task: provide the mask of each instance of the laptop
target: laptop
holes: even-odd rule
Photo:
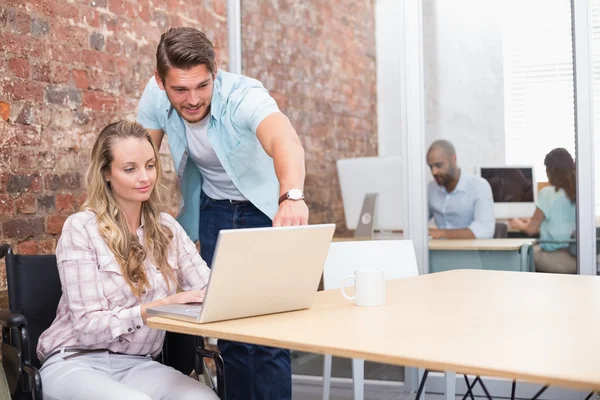
[[[290,227],[279,227],[221,230],[218,237],[211,273],[204,301],[201,305],[184,304],[166,305],[147,308],[148,316],[161,316],[198,323],[206,323],[311,308],[316,294],[335,229],[334,223]]]

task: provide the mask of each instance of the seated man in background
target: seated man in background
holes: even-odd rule
[[[490,184],[484,179],[458,169],[455,148],[448,140],[437,140],[431,144],[427,154],[427,162],[435,179],[428,184],[428,197],[429,219],[434,218],[437,229],[430,229],[429,234],[434,239],[469,239],[492,238],[494,234],[495,220],[493,198]]]

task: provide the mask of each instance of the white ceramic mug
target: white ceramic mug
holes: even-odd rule
[[[344,278],[342,282],[341,290],[344,297],[349,300],[355,300],[355,304],[359,306],[381,306],[385,304],[385,278],[383,269],[358,269],[360,270],[355,270],[354,275],[350,275]],[[348,280],[354,280],[355,296],[351,296],[347,295],[344,289]]]

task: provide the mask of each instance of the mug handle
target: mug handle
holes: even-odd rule
[[[349,275],[344,278],[342,282],[341,289],[340,287],[343,296],[347,299],[350,300],[354,300],[355,298],[355,296],[348,296],[345,291],[345,285],[348,280],[354,280],[355,278],[355,276],[353,275]]]

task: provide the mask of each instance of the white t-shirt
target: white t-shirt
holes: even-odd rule
[[[189,123],[185,120],[187,138],[189,151],[189,156],[199,169],[203,177],[203,182],[202,189],[208,197],[219,200],[223,199],[240,200],[246,200],[234,184],[227,174],[211,145],[207,134],[210,120],[210,113],[202,120],[196,123]]]

